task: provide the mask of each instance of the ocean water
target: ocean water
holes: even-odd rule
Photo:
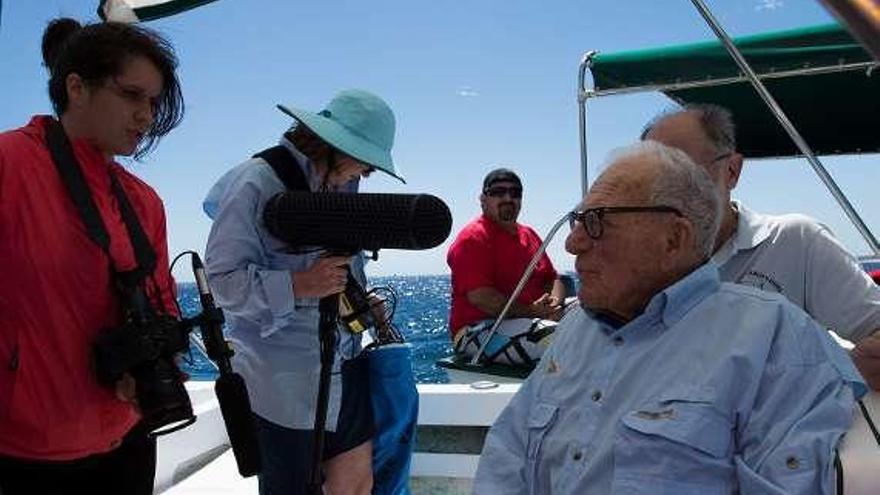
[[[452,351],[448,336],[449,288],[450,283],[448,275],[435,275],[433,276],[399,276],[371,277],[370,282],[373,287],[384,286],[392,288],[397,294],[398,302],[392,321],[403,334],[407,342],[413,345],[413,363],[416,380],[420,383],[445,383],[449,380],[445,371],[434,364],[436,360],[451,355]],[[193,350],[191,360],[184,359],[181,368],[195,380],[210,380],[216,376],[216,371],[209,360],[198,351]],[[178,289],[178,299],[184,316],[194,316],[201,310],[197,291],[193,283],[181,283]]]

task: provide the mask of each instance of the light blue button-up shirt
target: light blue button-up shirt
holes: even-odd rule
[[[235,353],[231,364],[246,380],[253,411],[265,419],[288,428],[309,429],[313,428],[320,369],[319,342],[319,314],[317,298],[294,298],[291,272],[304,271],[314,263],[321,253],[291,254],[286,244],[274,237],[265,229],[262,219],[264,205],[274,195],[286,189],[271,167],[263,159],[251,159],[229,171],[211,188],[203,204],[204,210],[214,221],[206,247],[206,271],[217,302],[224,311],[228,327],[228,337]],[[337,332],[337,349],[331,384],[327,430],[335,431],[341,395],[340,361],[356,356],[360,350],[360,337],[341,330]],[[309,161],[284,138],[281,143],[291,152],[315,191],[320,180]],[[351,270],[363,285],[364,281],[362,257],[355,257]],[[357,190],[357,181],[352,181],[342,189],[352,193]]]
[[[781,296],[719,281],[716,265],[708,263],[652,298],[643,314],[618,329],[580,309],[572,312],[560,323],[558,338],[488,433],[474,485],[476,494],[598,494],[706,495],[715,494],[830,494],[834,449],[852,421],[854,396],[865,392],[864,384],[846,354],[812,319]]]

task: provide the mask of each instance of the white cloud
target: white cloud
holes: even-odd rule
[[[467,86],[462,86],[457,89],[456,94],[461,97],[476,97],[481,96],[479,92]]]
[[[759,4],[755,6],[755,11],[760,11],[764,10],[771,11],[782,8],[784,5],[784,0],[760,0]]]

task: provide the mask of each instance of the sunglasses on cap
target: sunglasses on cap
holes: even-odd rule
[[[488,196],[496,198],[501,197],[507,195],[514,199],[521,199],[523,190],[522,187],[514,186],[493,186],[484,190],[484,194]]]

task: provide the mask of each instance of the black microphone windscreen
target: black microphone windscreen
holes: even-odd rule
[[[258,441],[247,391],[244,381],[240,375],[233,373],[227,373],[219,376],[215,383],[215,390],[239,472],[244,478],[260,473],[261,461]]]
[[[419,250],[435,247],[445,241],[451,231],[452,219],[449,209],[441,199],[428,194],[330,193],[292,192],[278,194],[268,201],[263,212],[263,218],[268,231],[293,247],[314,246],[351,251],[362,250],[397,249]]]

